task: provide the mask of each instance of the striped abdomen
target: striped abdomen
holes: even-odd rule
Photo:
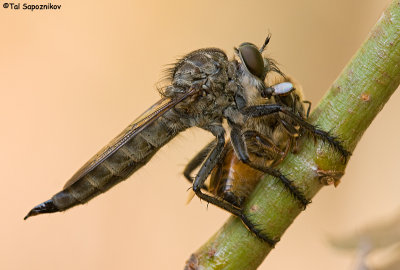
[[[179,133],[185,129],[182,125],[177,125],[177,122],[169,119],[177,119],[174,110],[170,110],[153,121],[144,127],[110,155],[96,164],[94,161],[98,160],[98,156],[113,147],[114,140],[104,148],[66,183],[63,190],[54,195],[51,199],[37,206],[31,210],[25,218],[42,213],[47,213],[63,211],[76,205],[85,203],[96,196],[106,191],[120,182],[126,179],[133,173],[147,163],[156,152]],[[90,170],[86,170],[89,166]]]

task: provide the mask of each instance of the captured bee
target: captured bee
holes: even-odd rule
[[[283,114],[278,113],[258,118],[252,118],[247,121],[242,129],[242,134],[245,140],[251,161],[261,166],[267,166],[272,168],[281,163],[289,152],[297,152],[299,149],[299,138],[304,135],[304,131],[296,122],[289,119]],[[264,173],[241,162],[235,152],[229,140],[225,145],[223,152],[219,161],[211,173],[209,183],[203,188],[208,192],[240,208],[253,190]],[[301,86],[293,81],[292,79],[280,74],[280,76],[267,76],[272,74],[267,74],[266,83],[272,85],[283,87],[290,87],[290,90],[285,88],[286,95],[274,96],[269,99],[261,98],[258,100],[253,99],[253,105],[272,104],[281,104],[291,109],[302,118],[308,118],[310,110],[311,103],[302,99],[302,93]],[[204,155],[206,151],[202,151],[189,163],[183,174],[189,179],[195,166],[201,165],[201,156],[205,159]],[[302,200],[302,204],[308,204],[307,199],[301,194],[295,195]],[[305,104],[308,104],[308,109],[305,108]],[[295,187],[291,192],[296,192]]]
[[[340,143],[328,133],[318,129],[305,121],[304,117],[289,104],[278,100],[284,100],[293,89],[293,85],[289,82],[272,85],[266,84],[265,79],[269,73],[282,74],[273,60],[261,55],[270,41],[269,35],[260,48],[250,43],[243,43],[235,50],[235,56],[231,61],[222,50],[215,48],[199,49],[188,54],[178,61],[169,72],[169,85],[161,92],[162,98],[132,123],[94,156],[65,184],[64,188],[50,199],[34,207],[24,218],[40,214],[63,211],[88,201],[126,179],[150,160],[158,150],[181,132],[192,127],[198,127],[207,131],[215,136],[213,143],[205,149],[200,162],[190,162],[200,168],[193,181],[193,190],[199,198],[224,209],[240,218],[243,222],[256,236],[272,245],[276,242],[265,233],[257,230],[249,218],[234,204],[202,191],[206,180],[220,160],[225,148],[225,136],[228,131],[222,126],[225,119],[229,126],[230,144],[239,160],[255,169],[272,175],[280,179],[292,194],[304,205],[308,202],[292,182],[278,171],[269,166],[252,161],[248,152],[253,153],[252,146],[248,146],[243,134],[251,132],[251,125],[244,130],[249,119],[269,117],[274,114],[279,114],[280,124],[289,130],[298,126],[303,131],[317,138],[327,142],[345,158],[350,154]],[[261,99],[269,100],[263,104],[256,104]],[[255,129],[255,135],[260,132]]]
[[[251,160],[261,166],[267,166],[272,168],[281,163],[289,152],[296,153],[300,147],[300,142],[299,138],[304,135],[304,131],[297,123],[279,113],[259,118],[249,119],[243,128],[243,133]],[[231,143],[227,142],[220,160],[211,173],[209,186],[207,187],[209,192],[238,207],[241,208],[247,198],[254,189],[264,172],[248,166],[239,160],[233,149]],[[276,103],[281,104],[290,108],[302,118],[308,118],[310,110],[311,103],[307,101],[302,100],[302,95],[301,86],[291,79],[281,76],[267,81],[274,81],[270,84],[278,84],[282,80],[287,80],[294,85],[293,90],[284,96],[277,96],[267,100],[260,100],[260,104],[265,103]],[[301,194],[295,195],[302,200],[302,204],[308,204],[307,199]],[[296,188],[291,191],[296,193]],[[305,107],[306,103],[308,106],[307,110]]]

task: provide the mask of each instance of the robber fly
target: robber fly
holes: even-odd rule
[[[253,100],[266,99],[285,95],[293,90],[293,85],[289,83],[269,85],[264,82],[267,74],[272,73],[282,74],[273,60],[261,55],[270,40],[269,35],[260,48],[250,43],[243,43],[235,50],[235,56],[231,61],[222,50],[215,48],[207,48],[194,51],[181,58],[169,71],[170,84],[161,91],[162,98],[131,124],[93,157],[65,184],[64,188],[50,199],[33,208],[24,218],[40,214],[64,211],[79,204],[83,204],[127,178],[150,160],[159,149],[181,132],[188,128],[196,126],[212,133],[215,137],[212,147],[207,148],[208,152],[193,182],[192,189],[199,198],[222,208],[239,217],[243,222],[256,236],[272,245],[276,242],[257,229],[248,217],[242,213],[241,209],[226,201],[202,191],[207,178],[220,159],[224,149],[226,131],[223,125],[225,119],[230,128],[229,132],[231,145],[239,159],[251,167],[274,176],[281,180],[294,196],[304,205],[308,202],[292,182],[277,170],[267,166],[262,166],[250,159],[246,142],[242,133],[245,123],[249,119],[281,113],[315,137],[327,142],[346,158],[349,154],[336,139],[326,132],[318,129],[307,122],[290,108],[280,103],[269,103],[253,106]]]
[[[248,120],[243,127],[242,131],[248,150],[251,160],[262,166],[274,167],[281,163],[289,152],[297,152],[299,149],[299,138],[306,132],[296,122],[282,114],[275,114],[258,118],[253,118]],[[211,173],[209,183],[203,188],[208,192],[240,208],[242,207],[246,199],[254,189],[264,172],[255,169],[241,162],[235,153],[229,140],[225,145],[223,152],[219,161]],[[257,100],[253,100],[253,103],[262,104],[273,104],[278,103],[286,106],[292,108],[293,112],[304,118],[308,118],[311,104],[309,101],[303,100],[301,86],[290,78],[286,76],[271,77],[267,73],[266,83],[272,85],[278,85],[284,82],[290,82],[293,86],[293,90],[285,95],[274,96],[267,100],[263,98]],[[199,166],[204,158],[207,151],[207,146],[204,151],[200,151],[198,155],[191,160],[185,169],[184,174],[187,179],[191,179],[191,175],[197,165]],[[308,203],[307,199],[301,194],[297,194],[304,204]],[[305,107],[306,103],[308,106],[307,110]],[[294,188],[292,192],[297,192]]]

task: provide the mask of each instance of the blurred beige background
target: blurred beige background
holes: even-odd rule
[[[389,0],[227,1],[72,1],[51,0],[53,4],[63,4],[60,11],[49,10],[33,12],[0,8],[1,39],[0,46],[0,165],[1,171],[0,210],[2,214],[0,236],[0,269],[182,269],[186,259],[225,222],[229,214],[212,206],[208,208],[196,198],[186,206],[189,185],[181,174],[185,164],[212,136],[195,128],[182,135],[167,146],[145,167],[127,181],[87,204],[61,214],[45,215],[23,221],[24,215],[35,205],[50,198],[79,167],[159,97],[155,87],[166,65],[194,49],[211,46],[222,48],[232,57],[234,47],[246,40],[260,45],[268,32],[273,34],[267,53],[278,61],[283,69],[302,83],[307,98],[315,105],[365,38]],[[350,269],[353,262],[352,254],[337,252],[328,245],[326,237],[356,230],[362,225],[398,211],[400,184],[398,170],[400,95],[396,92],[365,135],[351,158],[346,174],[338,188],[329,187],[322,190],[310,206],[294,223],[259,269]]]

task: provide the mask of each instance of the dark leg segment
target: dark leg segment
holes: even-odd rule
[[[261,230],[256,227],[259,227],[252,222],[251,222],[245,214],[241,212],[241,214],[239,215],[237,215],[242,221],[249,231],[253,233],[259,238],[263,240],[263,241],[267,243],[273,248],[275,247],[276,243],[280,241],[280,239],[273,239],[268,236]]]
[[[202,193],[201,189],[204,183],[208,176],[219,160],[219,158],[224,148],[225,142],[224,136],[225,135],[221,134],[217,136],[217,143],[208,156],[199,171],[194,181],[193,186],[193,190],[198,197],[227,211],[235,215],[240,216],[241,214],[240,209],[227,202],[215,197]]]
[[[193,179],[192,175],[193,171],[201,165],[206,158],[208,154],[211,150],[216,144],[217,142],[218,141],[214,140],[208,144],[199,152],[192,158],[186,166],[183,173],[186,179],[191,183],[193,183]],[[206,186],[204,184],[202,188],[205,190],[208,190]]]

